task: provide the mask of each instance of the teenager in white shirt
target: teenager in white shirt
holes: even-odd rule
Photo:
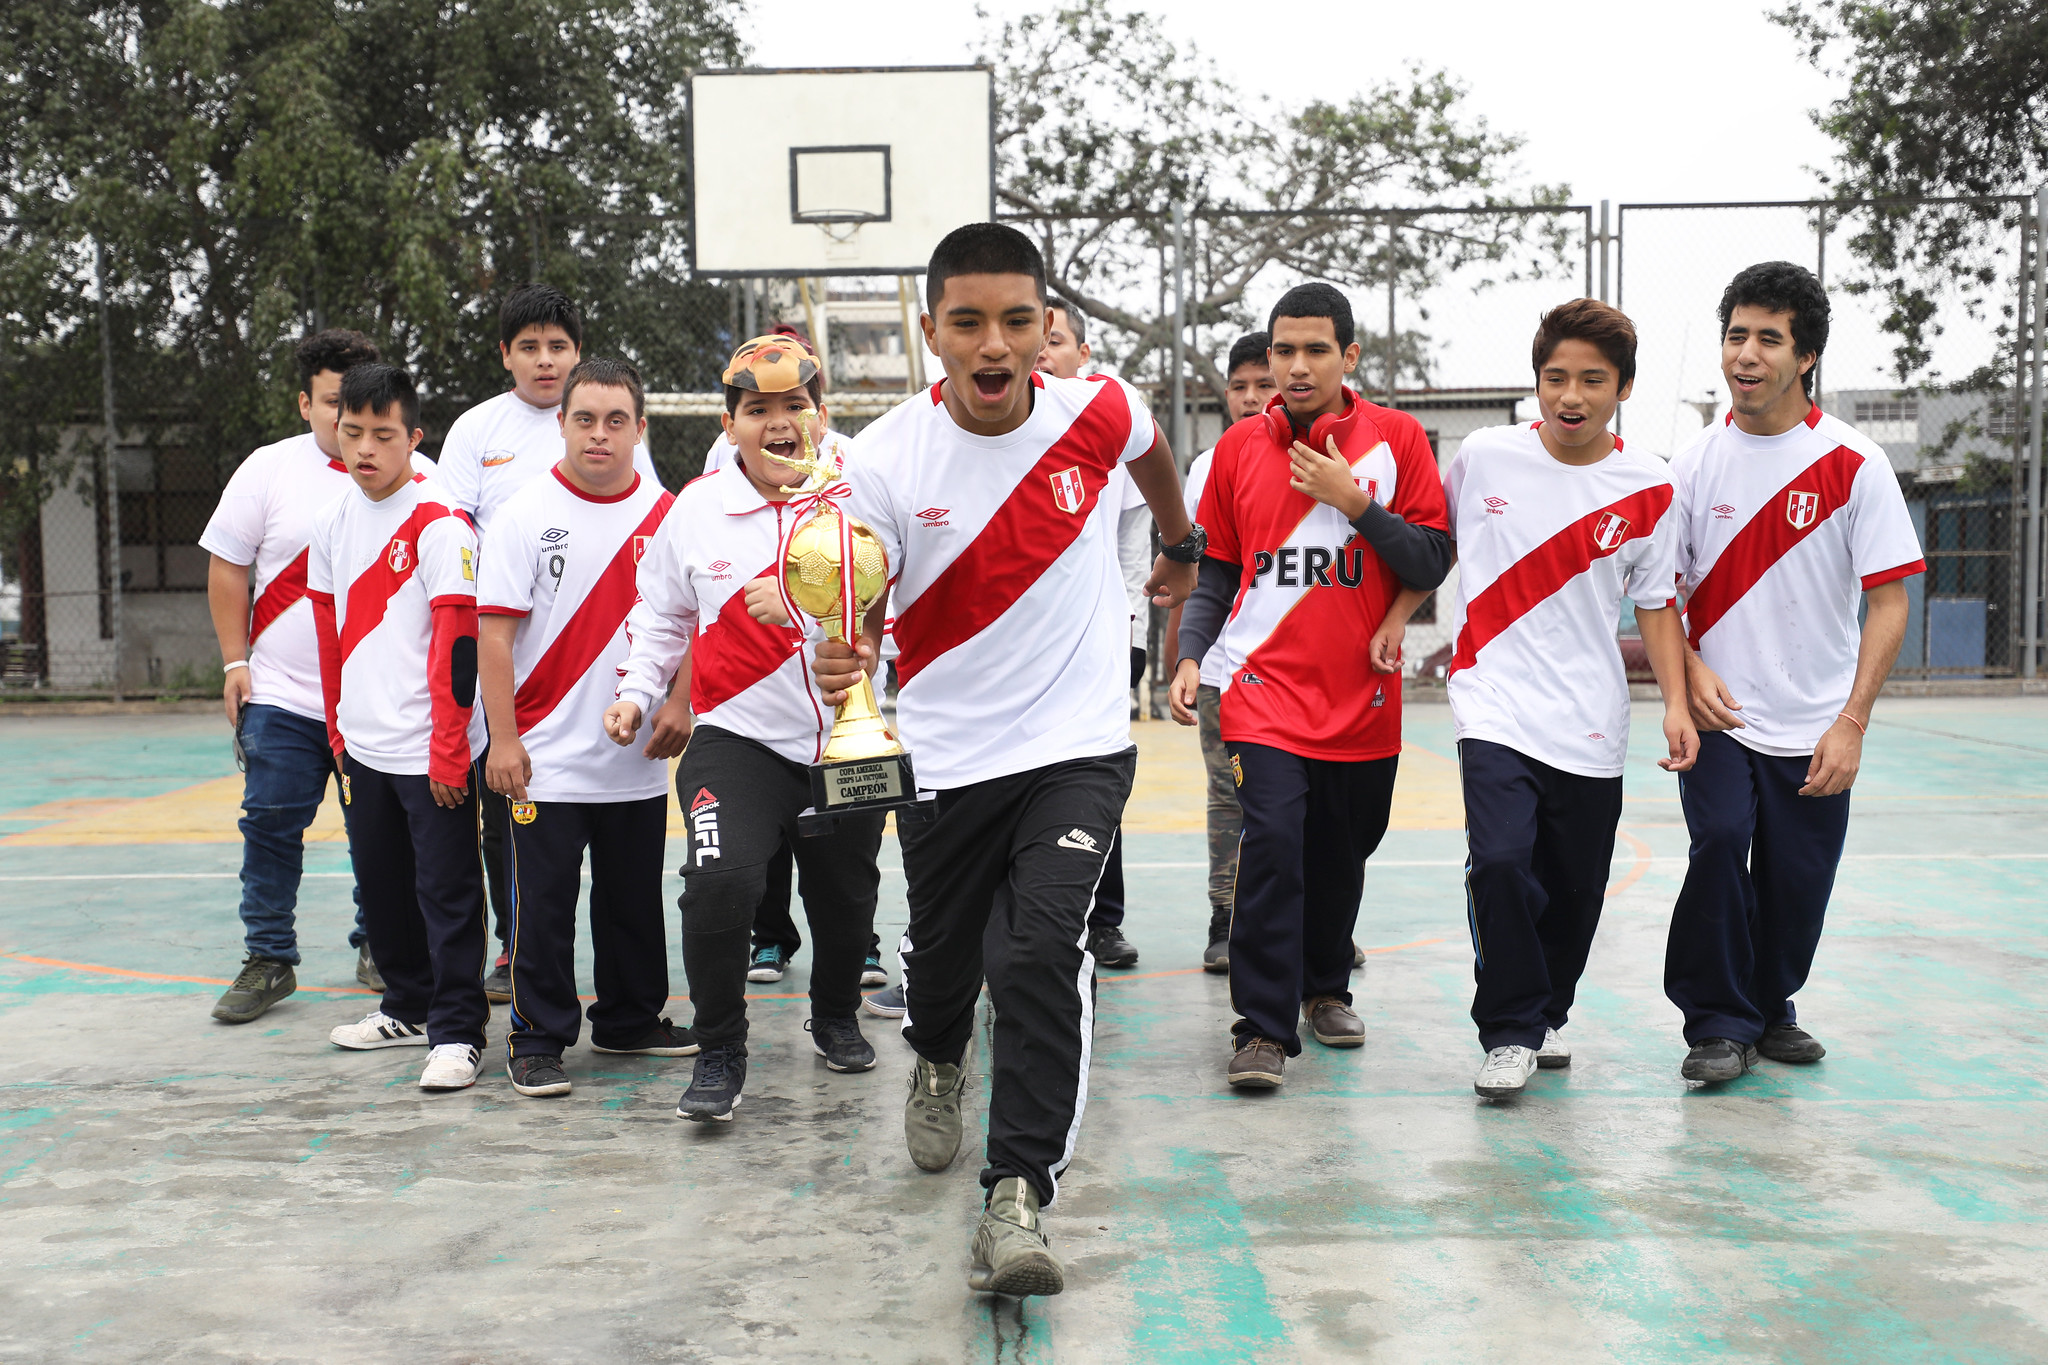
[[[883,623],[890,620],[898,652],[898,721],[921,785],[937,792],[936,819],[898,824],[907,884],[905,1038],[917,1054],[904,1121],[910,1156],[923,1170],[945,1170],[962,1142],[966,1054],[985,977],[995,1015],[984,1212],[971,1247],[970,1288],[1008,1294],[1056,1294],[1065,1278],[1039,1223],[1074,1152],[1088,1089],[1095,973],[1086,920],[1136,767],[1128,716],[1128,648],[1109,522],[1094,514],[1115,469],[1127,462],[1169,546],[1146,588],[1169,607],[1193,587],[1202,538],[1185,513],[1171,453],[1140,396],[1123,382],[1051,378],[1033,371],[1047,328],[1044,260],[1029,239],[1009,226],[983,222],[958,228],[938,244],[927,271],[926,341],[944,360],[944,380],[862,431],[851,477],[851,510],[882,542],[893,583],[870,611],[859,642],[822,641],[813,664],[825,706],[835,706],[878,659]]]
[[[315,515],[353,484],[339,457],[336,429],[340,383],[349,367],[378,359],[376,347],[360,333],[332,328],[307,337],[296,348],[300,414],[309,430],[256,450],[236,469],[198,542],[210,555],[207,596],[224,666],[223,700],[245,770],[240,916],[244,926],[246,958],[233,983],[213,1006],[213,1017],[229,1024],[250,1022],[296,990],[295,969],[300,960],[294,915],[303,867],[303,835],[320,807],[336,765],[327,738],[312,607],[305,599],[308,545]],[[382,989],[367,945],[358,892],[356,921],[348,940],[357,951],[356,977],[366,985]]]
[[[380,1009],[329,1034],[333,1044],[350,1050],[426,1044],[432,1049],[419,1081],[424,1090],[458,1089],[474,1084],[489,1010],[481,982],[487,945],[472,769],[476,673],[475,542],[468,522],[409,463],[420,437],[417,394],[407,373],[389,365],[366,363],[344,375],[339,428],[343,458],[355,485],[317,519],[310,544],[307,594],[313,603],[330,740],[341,766],[343,804],[371,948],[386,983]]]
[[[687,817],[689,851],[680,906],[684,957],[700,1054],[676,1114],[692,1121],[730,1121],[744,1094],[749,1028],[745,997],[750,943],[770,864],[783,848],[792,851],[814,943],[809,1030],[814,1048],[832,1072],[866,1072],[876,1060],[856,1021],[861,973],[872,941],[879,878],[876,857],[886,816],[880,811],[842,815],[828,832],[799,835],[797,818],[811,803],[809,766],[820,759],[834,718],[805,676],[809,654],[802,631],[784,621],[776,585],[781,535],[808,514],[788,504],[805,475],[768,457],[802,458],[802,426],[823,427],[817,358],[793,338],[765,335],[739,347],[724,374],[727,428],[737,442],[741,460],[684,488],[639,568],[640,601],[628,622],[633,644],[605,727],[619,745],[630,744],[644,715],[669,685],[687,651],[695,728],[676,775],[676,790]]]
[[[1783,1063],[1817,1062],[1826,1049],[1799,1024],[1791,998],[1808,978],[1846,834],[1849,799],[1876,697],[1900,649],[1909,608],[1905,579],[1926,569],[1903,495],[1883,447],[1814,404],[1811,375],[1827,341],[1831,305],[1818,279],[1798,264],[1772,262],[1748,267],[1732,280],[1721,300],[1722,364],[1733,407],[1725,422],[1711,424],[1672,461],[1680,570],[1686,581],[1689,691],[1701,742],[1698,763],[1680,782],[1682,804],[1692,840],[1688,870],[1672,914],[1665,973],[1666,994],[1685,1014],[1684,1078],[1709,1084],[1736,1079],[1760,1056]]]
[[[1444,475],[1445,496],[1460,566],[1448,687],[1459,753],[1468,844],[1467,901],[1476,986],[1471,1013],[1487,1056],[1474,1082],[1478,1095],[1497,1100],[1521,1093],[1536,1069],[1568,1067],[1572,1055],[1561,1039],[1602,911],[1622,802],[1631,700],[1615,634],[1621,607],[1630,602],[1665,702],[1666,770],[1684,773],[1697,757],[1698,739],[1687,708],[1683,635],[1675,602],[1676,524],[1665,462],[1627,450],[1609,428],[1634,379],[1637,337],[1629,318],[1599,300],[1578,299],[1544,314],[1531,352],[1541,421],[1479,430],[1466,438]],[[1405,620],[1424,594],[1404,593],[1373,640],[1373,667],[1397,672]]]
[[[480,688],[492,736],[484,771],[491,790],[510,801],[509,845],[513,903],[507,1072],[517,1093],[537,1097],[567,1094],[572,1086],[561,1055],[578,1041],[584,1013],[576,993],[576,916],[587,849],[591,880],[590,909],[596,1000],[588,1012],[596,1052],[685,1057],[697,1050],[690,1033],[661,1016],[669,991],[662,894],[668,775],[663,761],[607,742],[603,721],[628,653],[627,616],[636,599],[636,568],[675,498],[633,466],[645,431],[644,394],[637,372],[625,362],[598,358],[579,362],[564,386],[560,425],[566,452],[547,478],[531,481],[500,506],[478,584]]]

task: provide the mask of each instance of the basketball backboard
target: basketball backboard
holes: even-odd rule
[[[693,268],[699,277],[922,274],[937,242],[956,226],[994,217],[993,83],[988,67],[904,67],[900,68],[738,69],[694,72],[689,81],[689,150]]]

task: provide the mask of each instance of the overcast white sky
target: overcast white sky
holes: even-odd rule
[[[1416,64],[1445,68],[1469,86],[1471,107],[1499,130],[1525,136],[1524,166],[1535,181],[1569,183],[1577,200],[1651,201],[1806,197],[1816,186],[1809,168],[1826,164],[1830,147],[1807,116],[1839,93],[1835,84],[1802,62],[1789,33],[1767,21],[1756,0],[1594,0],[1546,9],[1496,0],[1427,4],[1357,3],[1280,7],[1209,0],[1130,5],[1163,14],[1175,38],[1190,40],[1240,87],[1297,103],[1310,98],[1345,99]],[[841,66],[957,63],[971,58],[980,29],[972,4],[953,0],[772,0],[757,7],[748,29],[756,64]],[[1029,7],[995,0],[988,7],[1006,15]],[[1255,22],[1262,13],[1277,21],[1269,30]]]

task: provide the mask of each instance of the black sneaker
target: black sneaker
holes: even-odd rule
[[[697,1122],[710,1121],[729,1122],[740,1102],[746,1073],[746,1049],[744,1044],[732,1043],[713,1046],[700,1052],[697,1057],[692,1081],[678,1103],[676,1116]]]
[[[511,1058],[508,1071],[513,1087],[519,1094],[531,1097],[546,1097],[569,1094],[572,1087],[558,1055],[538,1054]]]
[[[1767,1027],[1755,1046],[1756,1052],[1773,1061],[1790,1064],[1804,1064],[1821,1060],[1826,1054],[1826,1047],[1793,1022]]]
[[[864,987],[873,987],[884,986],[888,984],[887,974],[878,951],[870,951],[865,960],[859,984]]]
[[[1229,967],[1228,944],[1230,921],[1229,912],[1213,912],[1208,931],[1208,943],[1202,955],[1202,964],[1204,971],[1215,974],[1227,973]]]
[[[1362,968],[1366,965],[1366,952],[1354,941],[1352,945],[1353,951],[1352,966],[1354,970]]]
[[[366,943],[360,946],[355,971],[357,982],[367,988],[382,993],[386,990],[386,986]]]
[[[495,1004],[510,1003],[512,987],[508,953],[500,953],[491,971],[484,979],[484,989],[488,1002]]]
[[[1707,1038],[1692,1047],[1681,1067],[1681,1076],[1688,1080],[1717,1084],[1734,1080],[1753,1067],[1758,1057],[1758,1050],[1754,1045],[1740,1044],[1724,1038]]]
[[[281,961],[253,955],[247,958],[234,981],[217,1001],[211,1012],[213,1019],[232,1024],[249,1023],[263,1014],[271,1007],[296,991],[295,972],[292,965]]]
[[[593,1052],[620,1055],[640,1055],[670,1057],[694,1056],[699,1052],[699,1047],[690,1028],[675,1026],[668,1018],[663,1018],[639,1038],[618,1044],[605,1044],[592,1040]]]
[[[806,1021],[804,1029],[812,1034],[815,1049],[830,1070],[838,1072],[862,1072],[873,1068],[876,1063],[876,1054],[864,1037],[855,1019],[814,1018]]]
[[[1089,940],[1089,949],[1099,966],[1120,969],[1134,967],[1139,961],[1138,950],[1123,937],[1120,928],[1111,927],[1096,931]]]

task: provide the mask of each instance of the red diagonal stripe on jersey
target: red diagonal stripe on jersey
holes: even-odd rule
[[[701,629],[691,647],[691,708],[700,715],[742,693],[780,668],[802,646],[802,635],[796,628],[759,621],[748,613],[743,588],[729,595],[715,620]],[[772,575],[777,569],[773,564],[746,580]]]
[[[902,685],[943,654],[979,634],[1015,603],[1080,536],[1131,432],[1131,412],[1120,385],[1104,384],[1062,435],[1024,475],[975,540],[896,618],[893,634],[900,652],[896,663]],[[1051,476],[1071,467],[1080,468],[1084,494],[1080,508],[1071,514],[1055,504]]]
[[[419,542],[422,531],[434,521],[452,514],[442,503],[420,502],[392,534],[373,563],[349,585],[339,646],[342,663],[348,661],[357,645],[380,625],[392,596],[412,578],[419,561]],[[390,567],[389,550],[391,541],[405,539],[410,551],[405,568],[395,571]]]
[[[1650,535],[1671,504],[1674,489],[1667,483],[1643,489],[1569,523],[1516,561],[1472,600],[1446,675],[1474,665],[1477,653],[1534,607],[1544,601],[1590,567],[1594,561],[1617,552],[1624,543]],[[1627,519],[1630,533],[1610,549],[1601,549],[1595,538],[1595,527],[1609,512]]]
[[[310,546],[300,552],[257,597],[253,605],[249,641],[251,647],[263,631],[288,609],[305,597]]]
[[[553,710],[584,677],[625,620],[637,597],[637,559],[634,546],[640,537],[654,535],[675,497],[664,490],[640,521],[624,539],[587,594],[515,691],[515,726],[522,735]]]
[[[1783,486],[1740,528],[1695,588],[1687,602],[1688,639],[1696,651],[1702,638],[1780,559],[1847,504],[1863,456],[1845,446],[1837,446]],[[1818,504],[1805,527],[1795,527],[1787,513],[1788,497],[1795,491],[1817,495]]]

